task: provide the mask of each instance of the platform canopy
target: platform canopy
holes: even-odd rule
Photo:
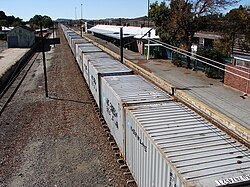
[[[88,31],[116,39],[120,39],[120,28],[123,27],[123,37],[126,38],[144,39],[148,39],[148,35],[144,36],[150,29],[152,29],[150,32],[150,38],[153,39],[157,39],[160,37],[156,35],[155,29],[154,29],[147,27],[142,27],[124,26],[105,25],[97,25],[89,29],[88,30]]]

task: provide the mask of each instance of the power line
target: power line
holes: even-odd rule
[[[219,64],[223,66],[228,67],[232,69],[236,70],[240,72],[242,72],[249,76],[250,74],[250,72],[247,72],[243,70],[238,69],[234,67],[229,66],[225,64],[212,60],[205,57],[199,56],[201,55],[194,54],[188,51],[172,46],[163,42],[154,40],[155,39],[149,39],[154,43],[160,44],[164,47],[171,50],[188,57],[192,58],[210,66],[215,67],[215,68],[231,74],[241,78],[245,80],[250,81],[250,77],[248,78],[238,74],[225,69],[217,66],[208,62],[204,61],[205,60],[199,59],[202,58],[211,62],[213,62],[217,64]],[[197,58],[198,57],[200,57],[201,58]],[[188,54],[193,54],[191,55]],[[184,52],[181,52],[182,51]]]
[[[239,71],[246,74],[249,74],[249,72],[239,69],[236,68],[228,65],[226,64],[221,63],[217,61],[215,61],[213,60],[199,55],[185,50],[174,46],[168,44],[163,42],[152,39],[151,39],[153,42],[168,46],[170,47],[168,48],[172,50],[175,49],[177,50],[173,50],[177,52],[182,51],[186,54],[191,54],[192,56],[192,58],[196,59],[198,59],[193,56],[196,56],[202,59],[210,61],[223,66],[228,67],[235,70]]]

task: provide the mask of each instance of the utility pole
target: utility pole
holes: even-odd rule
[[[46,65],[45,52],[44,45],[44,41],[42,27],[42,23],[40,23],[40,27],[41,39],[42,49],[43,63],[44,74],[45,84],[45,93],[47,99],[48,97],[48,91],[47,78]]]
[[[123,27],[121,27],[120,30],[120,57],[121,59],[120,60],[123,65]]]
[[[54,21],[53,23],[53,29],[52,27],[53,35],[53,41],[55,37],[55,35],[54,30],[55,32]],[[55,48],[55,43],[54,46]]]
[[[149,14],[150,4],[150,0],[148,0],[148,28],[149,26],[149,21],[150,23],[149,18]]]
[[[148,47],[147,56],[147,60],[149,60],[150,56],[150,36],[151,34],[152,33],[148,32]]]
[[[81,38],[82,36],[82,5],[84,4],[81,4],[81,15],[80,28]]]
[[[77,21],[76,23],[77,17],[77,7],[75,7],[75,23],[77,26]],[[74,24],[74,26],[75,26],[75,25]]]

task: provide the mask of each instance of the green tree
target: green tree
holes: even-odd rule
[[[46,16],[36,15],[34,17],[29,20],[29,21],[31,28],[36,29],[38,29],[39,28],[41,23],[42,23],[43,27],[48,28],[52,26],[53,24],[53,22],[51,18],[45,15]]]
[[[5,12],[1,11],[0,12],[0,26],[6,26],[8,27],[13,26],[17,26],[23,24],[22,19],[18,18],[20,17],[15,18],[14,16],[6,16]]]
[[[223,23],[224,19],[224,15],[221,13],[216,13],[214,14],[202,16],[200,17],[199,26],[200,27],[202,31],[215,32],[220,32],[224,30],[224,25]]]
[[[13,23],[12,26],[14,27],[18,26],[23,25],[22,18],[21,20],[18,16]]]
[[[164,42],[169,42],[169,40],[177,40],[170,42],[178,44],[176,46],[180,47],[191,52],[191,46],[194,40],[194,33],[202,29],[201,27],[202,17],[205,16],[214,14],[219,12],[223,9],[238,2],[238,0],[225,0],[221,1],[215,0],[169,0],[170,2],[168,6],[164,8],[166,6],[166,2],[162,2],[159,6],[158,1],[150,6],[150,10],[149,15],[152,21],[155,22],[156,27],[161,27],[156,30],[160,30],[159,35]],[[190,68],[190,63],[191,61],[189,57],[187,59],[188,68]],[[158,16],[163,14],[165,16]],[[163,22],[162,25],[158,23]]]
[[[0,20],[6,20],[7,16],[6,16],[5,12],[1,11],[0,12]]]
[[[43,19],[42,23],[43,21],[43,26],[47,28],[52,27],[53,26],[53,22],[51,18],[47,16],[43,16],[42,21]]]

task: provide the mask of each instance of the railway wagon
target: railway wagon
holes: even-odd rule
[[[133,74],[132,70],[127,67],[119,62],[119,61],[113,59],[109,56],[108,58],[95,58],[94,60],[90,60],[86,61],[89,68],[88,67],[89,73],[88,71],[89,77],[89,82],[90,80],[89,87],[91,92],[99,108],[101,106],[100,101],[101,95],[100,97],[101,91],[100,93],[101,87],[101,77],[108,76],[130,75]],[[95,57],[96,57],[95,53],[90,53]],[[84,59],[86,59],[86,56],[84,56]]]
[[[88,63],[86,63],[86,59],[85,61],[84,56],[86,54],[90,54],[98,52],[104,52],[99,48],[97,47],[92,44],[86,45],[84,45],[80,44],[82,45],[78,47],[78,51],[77,55],[80,60],[80,68],[85,79],[88,85],[89,85],[89,70]]]
[[[75,57],[74,51],[73,40],[78,39],[83,39],[78,35],[68,35],[69,40],[69,44],[72,51]]]
[[[78,64],[82,72],[83,61],[82,56],[82,52],[80,52],[79,48],[82,47],[91,46],[95,46],[91,43],[87,42],[88,43],[78,43],[74,44],[76,45],[75,49],[76,47],[76,56],[75,57]]]
[[[76,33],[72,31],[68,30],[67,30],[65,34],[67,40],[70,47],[71,47],[70,40],[71,37],[76,36],[78,39],[79,37],[80,36]]]
[[[76,49],[77,45],[75,44],[88,44],[89,42],[87,40],[80,38],[81,39],[77,38],[75,40],[75,38],[71,40],[73,50],[72,50],[75,57],[76,59]]]
[[[157,88],[153,91],[144,88],[142,83],[126,77],[136,77],[146,82],[142,77],[135,75],[121,75],[119,76],[107,76],[101,77],[99,94],[101,111],[117,143],[138,186],[143,187],[194,187],[235,186],[250,186],[250,157],[248,149],[193,111],[185,106],[175,101],[172,101],[169,95]],[[88,53],[90,56],[98,52]]]
[[[100,108],[106,122],[117,144],[120,149],[121,153],[124,157],[126,156],[125,143],[126,142],[125,135],[125,113],[124,106],[143,104],[144,103],[154,103],[171,100],[172,99],[169,95],[158,88],[138,75],[124,75],[122,76],[111,76],[101,77],[101,82],[100,93],[101,101]]]
[[[100,52],[94,52],[84,53],[80,56],[82,56],[82,63],[88,65],[89,61],[97,60],[98,59],[103,59],[103,58],[107,59],[105,58],[109,59],[113,59],[111,56],[106,53],[102,51],[98,51]]]
[[[250,186],[250,155],[248,149],[230,137],[215,126],[188,108],[177,102],[168,102],[164,103],[126,107],[126,159],[128,166],[134,177],[138,186],[143,187],[153,186],[162,187],[210,187],[231,185],[236,186]]]

